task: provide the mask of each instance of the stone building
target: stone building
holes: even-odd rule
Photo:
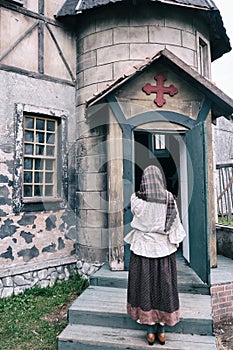
[[[45,285],[52,284],[56,278],[65,278],[74,268],[77,260],[92,263],[109,261],[110,269],[125,269],[128,263],[128,247],[124,245],[123,236],[128,232],[131,217],[129,205],[130,194],[138,187],[141,172],[148,163],[157,163],[162,169],[169,189],[176,195],[187,236],[182,248],[183,255],[204,282],[209,283],[210,266],[216,266],[215,204],[213,172],[214,167],[213,156],[212,126],[221,115],[229,119],[233,111],[233,101],[211,82],[211,62],[232,50],[219,11],[211,0],[108,1],[104,0],[81,1],[75,0],[0,0],[1,30],[0,58],[1,90],[0,119],[1,138],[0,145],[1,182],[0,201],[1,226],[0,231],[0,278],[1,296],[5,296],[38,283]]]

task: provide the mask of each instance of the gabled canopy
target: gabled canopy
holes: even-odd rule
[[[202,14],[208,23],[210,28],[210,36],[211,54],[212,62],[231,50],[230,42],[223,24],[222,18],[218,9],[212,0],[148,0],[148,2],[155,2],[162,3],[166,5],[170,5],[187,7],[191,10],[195,9],[200,10]],[[57,13],[56,18],[61,18],[65,16],[70,16],[79,15],[84,12],[88,10],[94,9],[101,6],[106,6],[114,3],[121,2],[122,6],[130,1],[126,0],[66,0],[62,7]],[[143,0],[137,0],[138,4]],[[137,2],[132,0],[133,4]]]
[[[232,119],[233,111],[233,100],[218,88],[210,81],[201,75],[196,71],[175,55],[168,50],[164,49],[156,54],[151,58],[147,58],[142,64],[135,66],[127,73],[124,74],[116,80],[111,84],[94,96],[87,101],[86,100],[87,106],[91,106],[101,101],[110,94],[113,93],[124,84],[128,82],[147,69],[156,61],[161,60],[165,64],[169,65],[173,71],[180,75],[179,77],[194,87],[206,97],[210,101],[212,114],[213,119],[223,116],[228,119]]]

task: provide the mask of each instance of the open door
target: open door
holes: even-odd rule
[[[209,284],[210,278],[209,244],[208,214],[207,183],[207,178],[208,162],[205,124],[204,122],[197,125],[192,129],[186,133],[186,137],[187,153],[188,157],[187,161],[188,167],[188,185],[189,219],[190,258],[190,264],[193,269],[201,279],[205,283]]]

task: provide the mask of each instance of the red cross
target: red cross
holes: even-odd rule
[[[157,80],[157,85],[155,86],[153,86],[149,83],[148,83],[141,89],[148,95],[152,94],[150,93],[155,93],[157,94],[155,99],[154,100],[158,107],[162,107],[166,102],[164,95],[165,93],[171,95],[169,96],[173,96],[178,93],[178,89],[172,84],[170,86],[166,87],[164,85],[164,81],[167,79],[163,76],[164,75],[160,73],[155,76],[154,79]]]

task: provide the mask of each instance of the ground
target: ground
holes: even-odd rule
[[[217,341],[218,346],[218,350],[233,350],[233,319],[230,320],[225,322],[223,322],[215,326],[215,334]]]

